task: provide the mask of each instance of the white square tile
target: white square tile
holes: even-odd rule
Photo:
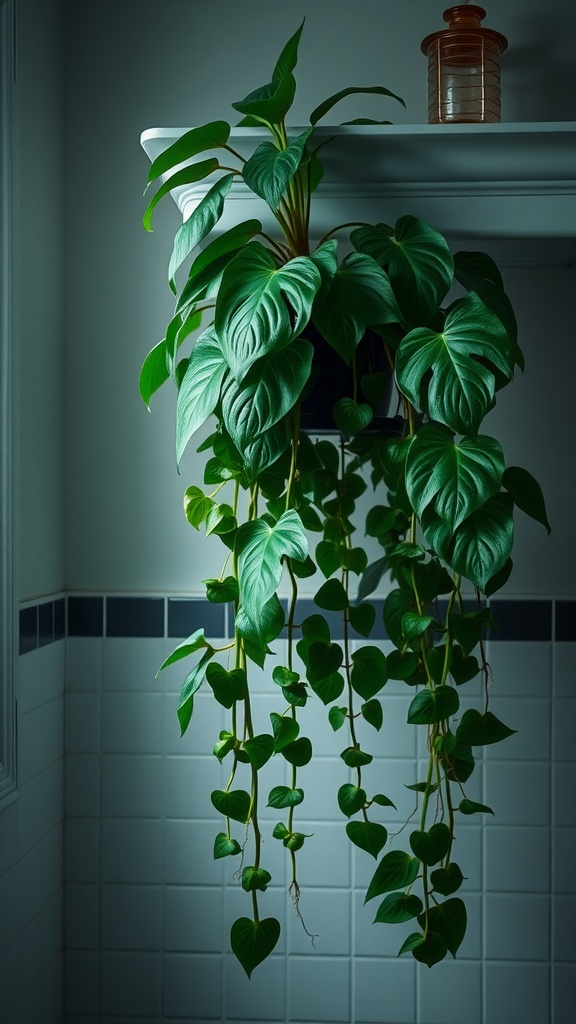
[[[24,855],[60,824],[63,818],[64,805],[63,762],[59,760],[19,788],[18,837],[18,848],[20,856]]]
[[[495,826],[485,829],[485,884],[487,892],[524,892],[528,893],[549,892],[550,886],[550,837],[548,828],[502,827]]]
[[[25,783],[63,756],[64,744],[64,707],[62,698],[57,698],[19,717],[18,726],[19,772],[19,783]]]
[[[133,691],[145,693],[162,692],[163,682],[155,676],[165,657],[165,644],[163,638],[140,637],[136,638],[109,637],[104,641],[103,652],[103,689],[110,691]]]
[[[168,1018],[176,1017],[194,1019],[201,1017],[220,1020],[222,1012],[223,964],[221,956],[215,956],[166,953],[163,958],[164,985],[163,1014]]]
[[[80,818],[68,819],[65,825],[65,875],[67,883],[76,882],[98,882],[99,878],[100,856],[100,821],[95,818]]]
[[[463,1024],[463,1007],[465,1007],[465,1016],[466,1024],[481,1024],[482,1015],[481,1004],[481,964],[454,961],[448,953],[448,957],[430,970],[422,965],[417,971],[420,1000],[420,1016],[428,1024]]]
[[[66,641],[66,688],[68,692],[90,690],[97,691],[101,690],[103,648],[104,640],[99,637],[68,637]]]
[[[415,962],[412,958],[400,960],[364,959],[357,958],[353,963],[355,979],[354,990],[355,994],[354,1019],[359,1024],[414,1024],[416,1011],[415,1006]]]
[[[289,960],[288,975],[288,1000],[289,1020],[294,1021],[314,1020],[319,1021],[349,1022],[350,1018],[351,985],[350,980],[350,962],[348,958],[323,959],[319,957],[304,958],[294,956]]]
[[[124,820],[120,819],[102,819],[101,826],[102,858],[101,881],[111,883],[160,883],[162,874],[162,829],[160,821],[141,819]]]
[[[550,1021],[550,988],[549,969],[548,965],[532,964],[503,964],[487,962],[485,969],[485,1015],[490,1024],[525,1024],[529,1021]]]
[[[100,745],[100,698],[98,693],[90,691],[84,692],[68,692],[65,700],[65,748],[66,754],[78,754],[99,753]]]
[[[487,658],[492,671],[493,683],[491,689],[491,697],[547,697],[551,690],[552,644],[545,642],[533,642],[501,641],[490,642],[487,646]]]
[[[285,954],[286,947],[287,917],[293,913],[291,899],[285,890],[271,884],[266,891],[258,893],[258,911],[260,919],[274,918],[281,923],[281,931],[277,944],[274,949],[274,958],[278,958],[278,954]],[[236,878],[226,886],[224,905],[224,950],[227,954],[230,949],[230,933],[233,922],[240,918],[253,918],[251,895],[245,892],[241,887],[240,880]],[[303,891],[303,901],[306,895]]]
[[[553,766],[553,788],[554,820],[556,826],[576,826],[576,801],[574,797],[576,782],[576,762],[572,763],[563,762]]]
[[[99,944],[99,917],[98,900],[99,892],[97,884],[81,884],[71,883],[66,886],[65,893],[65,920],[64,939],[66,948],[70,950],[91,949],[97,949]]]
[[[200,885],[222,885],[224,874],[223,859],[214,860],[213,855],[214,840],[221,827],[216,821],[212,822],[167,820],[164,825],[163,833],[164,849],[164,881],[169,884]],[[242,825],[233,823],[233,836],[242,842],[244,830]]]
[[[314,838],[307,840],[298,855],[299,876],[306,885],[313,887],[349,887],[351,880],[351,845],[347,839],[343,826],[326,823],[318,823],[314,829]]]
[[[69,1015],[80,1014],[96,1015],[98,1011],[98,951],[70,950],[65,955],[64,990],[64,1001],[65,1013]]]
[[[163,898],[162,902],[164,927],[164,947],[166,951],[179,952],[213,953],[222,951],[224,942],[223,915],[223,889],[218,887],[203,887],[166,886],[163,891]]]
[[[576,699],[567,699],[555,698],[553,710],[554,720],[554,757],[560,761],[576,761]]]
[[[555,964],[552,969],[553,1005],[554,1011],[553,1024],[573,1024],[574,1012],[574,1001],[576,990],[576,964]]]
[[[98,817],[100,810],[100,771],[101,761],[97,755],[80,755],[68,754],[65,760],[65,809],[67,817],[91,816]]]
[[[161,957],[159,953],[145,952],[105,952],[100,953],[100,1015],[113,1014],[136,1016],[151,1013],[159,1015],[161,1002]]]
[[[129,885],[105,885],[100,888],[100,945],[102,949],[145,950],[160,950],[162,946],[162,909],[161,900],[162,892],[159,886]]]
[[[576,916],[576,897],[565,895],[560,897],[553,897],[553,911],[552,915],[553,923],[553,961],[558,962],[567,962],[576,963],[576,929],[575,924]]]
[[[206,757],[194,756],[166,757],[163,762],[163,793],[162,802],[166,818],[201,818],[212,817],[215,813],[209,794],[216,789],[223,789],[227,780],[227,773],[214,755]]]
[[[286,967],[284,957],[272,955],[256,968],[249,980],[241,966],[234,956],[230,954],[224,957],[224,1012],[226,1021],[247,1021],[253,1024],[257,1021],[263,1021],[267,1024],[285,1021],[286,993]]]
[[[330,956],[349,956],[351,945],[351,894],[348,890],[310,889],[304,886],[301,891],[299,909],[307,930],[315,936],[313,944],[297,914],[290,909],[287,913],[288,943],[290,954],[296,954],[325,957]]]
[[[516,698],[491,698],[489,709],[501,721],[516,733],[502,741],[485,747],[486,758],[492,760],[522,760],[533,761],[550,760],[550,701],[541,699],[526,697],[520,701]]]
[[[550,821],[550,767],[542,763],[492,761],[485,763],[485,791],[486,803],[494,810],[495,819],[499,824],[516,825],[548,825]],[[492,823],[487,822],[490,828]]]
[[[576,697],[576,672],[575,668],[576,650],[576,643],[563,643],[559,642],[554,645],[554,691],[555,697],[561,697],[572,698]]]
[[[101,759],[101,812],[103,817],[143,817],[161,817],[163,810],[163,774],[164,762],[160,756],[150,755],[124,755],[106,754]]]
[[[491,960],[540,961],[548,960],[550,955],[550,910],[548,897],[522,894],[486,896],[485,909],[486,956]]]
[[[104,694],[102,700],[102,752],[107,753],[135,753],[158,754],[162,753],[162,716],[163,710],[162,695],[153,693],[127,693],[118,692]]]
[[[576,860],[576,828],[556,828],[554,834],[554,865],[553,876],[554,892],[561,893],[576,893],[576,878],[574,874],[574,864]]]

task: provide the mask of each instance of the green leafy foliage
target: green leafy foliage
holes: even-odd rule
[[[294,510],[287,510],[276,523],[261,518],[247,522],[239,528],[236,539],[240,592],[243,610],[248,619],[257,627],[263,623],[263,614],[265,606],[275,593],[282,574],[282,558],[287,557],[302,561],[308,556],[308,543],[300,518]]]
[[[367,890],[365,902],[385,893],[412,885],[417,876],[420,869],[420,862],[418,858],[412,857],[403,850],[394,850],[386,853],[378,865]]]
[[[367,821],[349,821],[346,826],[346,832],[352,843],[376,858],[386,843],[387,839],[387,831],[385,827],[378,823]]]
[[[423,904],[419,897],[413,894],[400,892],[395,892],[388,895],[380,905],[374,920],[374,922],[395,924],[396,923],[403,923],[417,917],[421,912],[423,908]]]
[[[248,918],[239,918],[232,925],[230,935],[230,944],[233,952],[244,969],[249,978],[256,967],[269,956],[277,944],[281,929],[280,922],[274,918],[267,918],[256,922]]]

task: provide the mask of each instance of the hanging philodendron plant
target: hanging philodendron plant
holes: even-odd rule
[[[234,105],[245,127],[267,128],[269,135],[245,161],[230,142],[230,124],[219,120],[187,132],[151,164],[148,182],[164,179],[145,212],[147,229],[157,201],[173,187],[209,178],[214,183],[175,236],[168,277],[178,301],[164,338],[145,358],[139,385],[144,402],[170,377],[177,384],[176,427],[178,461],[198,428],[214,415],[214,430],[197,450],[209,453],[202,486],[193,482],[185,491],[184,512],[192,527],[220,538],[225,549],[205,587],[208,602],[229,603],[234,611],[234,643],[218,650],[199,629],[175,650],[162,667],[195,656],[183,685],[177,714],[184,734],[193,713],[194,695],[203,684],[230,713],[230,726],[215,739],[214,755],[230,767],[227,787],[210,794],[224,824],[214,840],[214,858],[236,857],[248,912],[231,926],[231,948],[248,974],[274,950],[280,934],[280,921],[260,914],[271,878],[262,851],[261,803],[279,811],[270,835],[285,847],[291,864],[291,893],[299,905],[298,852],[311,839],[297,825],[305,797],[298,771],[313,759],[313,742],[305,733],[307,703],[326,704],[326,727],[346,734],[336,795],[349,840],[377,862],[365,900],[381,899],[375,921],[413,924],[400,950],[431,966],[459,948],[466,930],[466,907],[458,892],[464,877],[451,852],[459,820],[493,812],[468,796],[467,783],[474,769],[474,748],[503,740],[513,732],[489,711],[484,632],[492,620],[485,599],[505,584],[511,569],[514,505],[549,528],[540,487],[525,469],[507,466],[499,440],[481,432],[483,419],[522,362],[513,313],[495,263],[485,253],[452,252],[442,235],[419,219],[404,215],[394,226],[355,224],[349,236],[353,251],[340,259],[335,227],[314,249],[310,245],[309,223],[322,168],[313,127],[341,98],[357,92],[399,99],[383,87],[345,89],[316,108],[305,131],[288,133],[285,121],[296,91],[293,77],[302,25],[283,49],[269,83]],[[385,773],[375,793],[366,786],[363,771],[377,753],[387,680],[403,680],[412,692],[407,721],[426,733],[427,771],[413,788],[420,806],[414,823],[391,840],[381,819],[393,804]],[[339,384],[332,401],[337,441],[301,432],[301,407],[311,408],[322,346],[330,352],[334,371],[321,374],[324,399],[341,367],[349,377],[348,392]],[[236,180],[267,202],[278,224],[273,238],[255,219],[216,233],[228,193]],[[279,703],[266,733],[255,734],[251,699],[252,667],[265,668]],[[382,546],[382,556],[371,564],[357,535],[356,502],[367,488],[366,473],[375,491],[364,530]],[[387,655],[370,640],[377,609],[368,599],[386,574],[391,583],[383,605],[384,627],[394,648]],[[298,620],[298,582],[317,573],[325,578],[315,593],[316,613]],[[460,687],[481,675],[486,682],[481,707],[460,712]],[[380,409],[393,372],[400,413],[382,433]],[[289,785],[263,786],[267,764],[274,757],[289,765]],[[375,729],[371,752],[359,743],[358,717]],[[273,659],[274,640],[286,631],[287,663]],[[464,606],[461,587],[467,580],[477,595],[476,607]],[[198,327],[201,331],[187,357],[181,346]],[[277,594],[283,579],[290,591],[286,611]],[[178,290],[175,277],[190,256],[187,278]],[[455,280],[463,296],[444,306]],[[361,635],[368,642],[352,651],[351,637]],[[341,627],[334,633],[334,613],[341,615]]]

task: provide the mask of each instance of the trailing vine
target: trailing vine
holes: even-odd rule
[[[466,932],[466,907],[458,894],[464,877],[452,851],[460,819],[493,812],[467,795],[475,748],[501,741],[513,732],[488,709],[489,673],[482,637],[493,623],[488,599],[509,579],[515,506],[549,528],[540,487],[525,469],[507,466],[500,442],[479,432],[483,419],[523,362],[514,315],[495,262],[484,253],[452,252],[439,231],[408,215],[393,225],[345,224],[333,229],[314,249],[308,240],[314,192],[323,174],[313,127],[343,96],[364,92],[400,100],[383,87],[345,89],[317,107],[306,130],[294,137],[284,122],[293,100],[300,27],[279,56],[270,83],[233,105],[243,116],[240,126],[268,128],[270,135],[246,161],[229,143],[231,127],[221,120],[190,130],[152,163],[148,184],[163,178],[144,215],[147,229],[157,202],[173,187],[210,178],[210,189],[176,234],[168,275],[177,305],[164,337],[145,359],[139,383],[145,404],[169,378],[177,384],[176,443],[178,461],[197,430],[214,414],[217,427],[197,450],[207,455],[202,486],[190,484],[184,496],[184,514],[193,528],[221,541],[226,552],[220,573],[205,581],[207,601],[228,604],[234,613],[234,640],[216,649],[200,628],[177,647],[161,667],[195,656],[179,697],[178,715],[182,734],[192,719],[195,694],[204,683],[230,714],[229,727],[217,736],[213,754],[230,768],[226,787],[210,796],[224,823],[214,842],[214,858],[239,858],[237,876],[247,895],[250,914],[232,924],[230,946],[248,975],[275,949],[282,926],[260,912],[271,877],[263,858],[262,800],[280,813],[270,835],[285,846],[290,866],[289,893],[300,916],[299,850],[314,837],[299,830],[298,816],[305,797],[298,772],[313,760],[313,741],[304,733],[307,703],[320,701],[326,708],[326,727],[344,735],[337,799],[349,841],[377,861],[365,900],[381,898],[374,921],[409,925],[399,950],[430,966],[458,950]],[[377,754],[388,680],[402,680],[411,690],[407,721],[427,732],[426,776],[407,788],[415,792],[417,810],[393,836],[378,818],[395,806],[383,779],[381,792],[368,792],[363,771]],[[235,179],[269,204],[278,225],[277,238],[264,231],[259,220],[244,221],[213,237]],[[336,366],[349,367],[348,392],[332,394],[333,439],[309,435],[302,425],[318,391],[330,391]],[[255,733],[251,701],[252,666],[265,668],[278,701],[267,732]],[[357,503],[370,485],[374,492],[364,531],[383,551],[371,564],[359,533]],[[299,621],[299,583],[317,574],[325,578],[315,591],[316,612]],[[482,674],[485,686],[482,707],[460,711],[460,688]],[[381,615],[391,651],[370,640],[379,610],[371,597],[382,582],[387,592]],[[265,766],[274,757],[286,761],[289,784],[265,788]],[[393,385],[400,413],[381,430],[380,409]],[[352,251],[339,260],[336,234],[348,228]],[[359,721],[374,729],[373,753],[361,746]],[[273,642],[286,631],[287,664],[278,664]],[[329,346],[332,364],[322,377],[319,345]],[[181,345],[200,329],[189,355],[181,357]],[[178,293],[176,276],[188,260],[187,279]],[[476,594],[472,606],[462,593],[466,581]],[[361,357],[367,331],[377,343]],[[452,286],[460,287],[461,296],[444,306]],[[247,515],[240,515],[242,493],[247,497]]]

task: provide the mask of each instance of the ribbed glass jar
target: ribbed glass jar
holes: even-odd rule
[[[448,24],[448,28],[429,35],[422,41],[421,48],[428,58],[428,123],[495,123],[500,121],[500,57],[507,47],[507,39],[498,32],[481,27],[481,22],[486,13],[481,6],[460,4],[446,10],[442,16]]]

